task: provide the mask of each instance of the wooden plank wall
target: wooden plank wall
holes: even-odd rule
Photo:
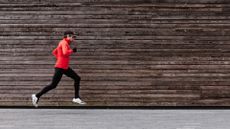
[[[0,106],[31,106],[30,99],[31,94],[37,92],[50,82],[54,71],[53,67],[55,60],[51,53],[52,50],[62,38],[62,33],[66,30],[72,30],[79,33],[76,43],[73,45],[78,47],[78,53],[72,56],[71,67],[82,77],[81,88],[81,94],[83,99],[88,102],[88,106],[230,106],[230,56],[230,38],[229,34],[230,30],[230,2],[226,0],[114,0],[4,0],[0,0]],[[67,77],[63,77],[62,81],[56,89],[43,96],[40,102],[40,106],[74,106],[71,102],[73,95],[73,81]]]

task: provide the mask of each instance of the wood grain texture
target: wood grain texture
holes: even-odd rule
[[[31,94],[39,91],[51,81],[54,70],[53,68],[55,60],[51,53],[62,37],[62,33],[66,30],[70,30],[80,33],[76,41],[71,46],[78,46],[78,53],[71,56],[71,67],[82,77],[81,86],[81,95],[84,100],[88,102],[88,106],[230,106],[229,98],[230,94],[229,80],[230,76],[230,41],[230,23],[229,25],[230,2],[226,0],[194,0],[192,1],[184,0],[109,0],[36,0],[32,1],[26,0],[0,0],[0,75],[0,106],[31,106]],[[67,77],[63,77],[58,87],[42,97],[40,101],[40,106],[73,106],[71,100],[74,94],[73,81]]]

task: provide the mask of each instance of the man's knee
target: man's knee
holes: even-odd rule
[[[74,80],[76,82],[80,81],[81,79],[81,77],[77,76],[79,77],[75,77]]]

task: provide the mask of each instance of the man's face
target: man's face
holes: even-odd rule
[[[76,37],[75,35],[67,35],[67,37],[70,41],[74,41]]]

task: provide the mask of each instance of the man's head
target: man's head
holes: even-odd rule
[[[64,34],[64,38],[67,38],[68,40],[73,41],[76,37],[75,33],[71,31],[65,31]]]

